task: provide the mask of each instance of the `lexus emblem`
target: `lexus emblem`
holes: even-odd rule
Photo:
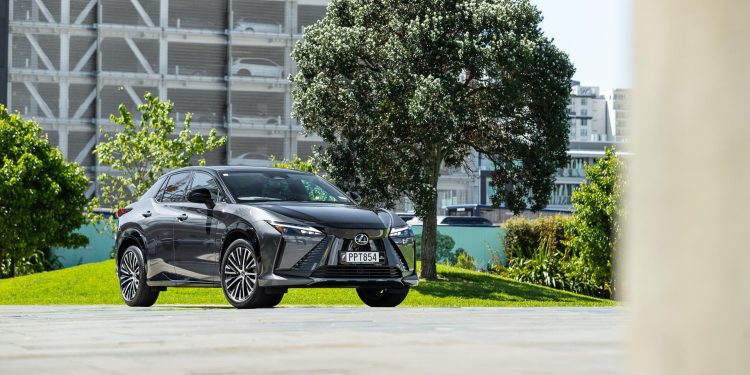
[[[369,242],[369,238],[365,233],[361,233],[357,235],[356,235],[354,239],[354,242],[359,245],[367,245]]]

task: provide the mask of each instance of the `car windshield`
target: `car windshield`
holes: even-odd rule
[[[239,203],[279,201],[310,202],[323,202],[353,204],[346,194],[317,176],[303,173],[269,170],[271,171],[230,171],[220,173],[230,192]]]

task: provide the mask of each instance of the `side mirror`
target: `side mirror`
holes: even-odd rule
[[[187,200],[190,202],[199,203],[204,203],[209,209],[213,209],[215,206],[212,196],[209,190],[205,188],[198,188],[190,191],[187,196]]]
[[[361,195],[354,191],[349,191],[348,190],[347,195],[356,202],[359,203],[361,199]]]

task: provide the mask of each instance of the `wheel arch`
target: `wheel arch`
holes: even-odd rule
[[[253,246],[257,256],[260,258],[261,254],[260,253],[259,240],[255,230],[250,224],[242,223],[228,230],[222,242],[221,251],[219,259],[222,260],[226,251],[231,243],[238,239],[244,239],[250,242]]]
[[[118,264],[121,257],[124,252],[129,246],[136,245],[141,249],[141,253],[143,257],[145,262],[147,258],[146,243],[145,237],[138,230],[134,228],[130,228],[123,231],[121,236],[121,240],[116,250],[116,255],[115,259]]]

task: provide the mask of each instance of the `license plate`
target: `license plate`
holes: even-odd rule
[[[343,261],[347,263],[379,263],[380,259],[379,258],[379,252],[345,252],[343,257]]]

